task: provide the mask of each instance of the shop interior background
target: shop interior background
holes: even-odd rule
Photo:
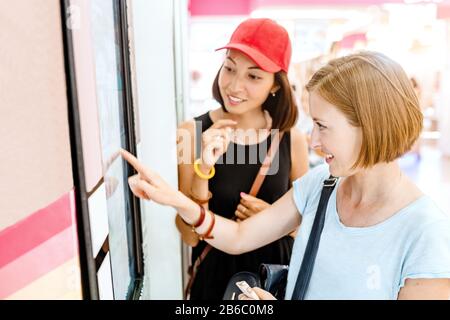
[[[280,0],[262,0],[258,1],[244,0],[216,1],[194,0],[190,2],[189,39],[189,103],[185,111],[186,118],[191,118],[215,107],[210,88],[224,54],[213,50],[220,47],[238,24],[247,17],[269,17],[283,25],[289,32],[293,47],[291,67],[289,77],[296,90],[296,97],[300,108],[299,129],[309,134],[312,124],[308,114],[308,102],[304,86],[315,70],[331,59],[360,50],[372,50],[382,52],[400,63],[410,77],[416,88],[424,115],[424,128],[419,141],[410,152],[399,160],[404,171],[448,213],[450,210],[450,120],[450,1],[429,1],[407,0],[403,1],[349,0]],[[311,166],[321,162],[320,158],[311,150]]]

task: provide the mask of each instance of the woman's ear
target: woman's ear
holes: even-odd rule
[[[271,88],[270,92],[271,94],[275,94],[280,88],[281,87],[277,84],[273,84],[275,85]]]

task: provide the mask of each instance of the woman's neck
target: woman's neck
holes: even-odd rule
[[[386,164],[379,164],[370,169],[364,170],[352,176],[344,178],[340,184],[337,193],[337,211],[341,222],[350,227],[366,227],[375,225],[391,217],[402,209],[418,199],[423,195],[422,191],[402,173],[397,162]]]
[[[369,205],[386,201],[397,195],[400,190],[409,180],[404,175],[396,162],[392,162],[390,163],[380,163],[369,169],[365,169],[360,171],[354,175],[344,178],[341,184],[341,191],[343,196],[355,206],[363,205]]]

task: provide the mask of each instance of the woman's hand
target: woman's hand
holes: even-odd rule
[[[235,212],[236,217],[240,220],[244,220],[265,209],[271,206],[270,205],[270,204],[262,200],[247,194],[241,192],[241,200]]]
[[[241,192],[241,200],[235,212],[235,216],[237,217],[237,221],[242,221],[262,211],[271,206],[270,204],[260,199],[247,194]],[[295,239],[298,230],[297,228],[288,235]]]
[[[234,139],[242,143],[245,142],[247,131],[244,132],[237,130],[237,133],[244,134],[244,137],[236,133],[235,128],[237,124],[236,121],[228,119],[221,119],[216,122],[207,130],[202,135],[202,161],[201,168],[203,172],[208,173],[220,157],[226,152],[230,142]],[[264,116],[266,124],[265,130],[270,130],[272,126],[272,119],[268,111],[264,109]],[[263,133],[265,137],[268,133]]]
[[[177,190],[173,188],[160,177],[157,173],[142,165],[135,156],[125,150],[121,149],[120,153],[122,156],[131,166],[135,168],[138,173],[136,175],[129,177],[128,181],[131,189],[134,195],[142,199],[148,200],[152,200],[162,205],[168,205],[177,208],[183,200],[183,194]]]
[[[261,301],[262,300],[276,300],[276,298],[269,292],[262,289],[258,287],[252,287],[253,291],[257,294]],[[256,300],[249,297],[242,293],[238,297],[239,300],[249,300],[256,301]]]
[[[213,124],[211,127],[202,134],[202,163],[201,167],[203,172],[209,172],[212,166],[216,163],[220,156],[226,152],[232,137],[233,128],[236,126],[237,122],[227,119],[222,119]]]

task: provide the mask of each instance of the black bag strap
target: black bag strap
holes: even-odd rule
[[[328,201],[330,196],[333,191],[337,181],[337,178],[331,176],[324,181],[321,195],[315,218],[313,224],[306,248],[304,256],[296,282],[292,297],[292,300],[304,300],[308,287],[313,270],[314,264],[318,249],[321,235],[324,225]]]

